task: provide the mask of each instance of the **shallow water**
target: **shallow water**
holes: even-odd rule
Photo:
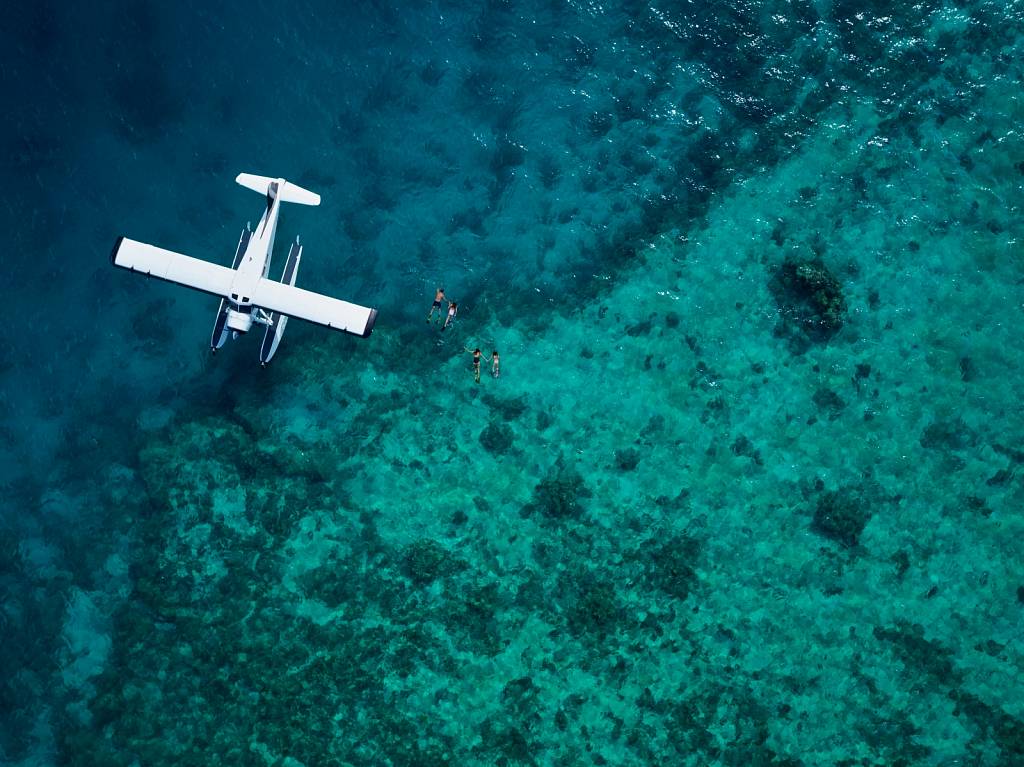
[[[167,6],[121,3],[78,10],[43,4],[12,12],[0,35],[12,113],[3,125],[8,352],[0,366],[2,425],[0,764],[489,765],[493,764],[1012,765],[1024,763],[1021,379],[1021,32],[1020,4],[739,3],[684,5],[492,2],[488,4]],[[377,330],[365,342],[293,322],[273,366],[261,371],[251,337],[208,356],[215,300],[111,269],[108,250],[120,234],[223,263],[263,202],[231,182],[238,171],[284,176],[323,195],[322,207],[285,209],[277,249],[300,233],[305,249],[300,285],[379,308]],[[461,304],[453,329],[423,322],[437,284]],[[501,376],[474,382],[467,347],[501,351]]]

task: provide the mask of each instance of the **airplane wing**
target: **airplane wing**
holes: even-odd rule
[[[378,310],[360,306],[286,284],[260,278],[251,296],[251,303],[266,310],[301,319],[363,337],[369,337],[376,320]],[[116,241],[110,259],[114,265],[222,297],[228,297],[237,272],[232,269],[122,237]]]
[[[232,269],[119,236],[111,253],[111,261],[114,265],[162,279],[221,297],[227,297],[236,272]]]
[[[366,338],[371,334],[377,315],[377,310],[357,305],[282,283],[261,278],[253,291],[252,304],[266,310],[297,318]]]

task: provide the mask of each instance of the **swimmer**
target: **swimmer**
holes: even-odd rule
[[[492,377],[498,378],[500,374],[500,360],[498,352],[496,350],[492,352]]]
[[[449,302],[447,315],[446,319],[442,327],[442,331],[446,329],[452,321],[453,321],[457,314],[457,303],[453,301]]]
[[[480,383],[480,374],[481,358],[482,354],[480,349],[478,348],[471,350],[467,347],[464,347],[465,351],[473,355],[473,366],[475,382]]]
[[[437,287],[434,301],[427,318],[425,322],[430,323],[434,313],[435,308],[438,314],[438,320],[439,322],[442,315],[441,302],[445,299],[444,287]]]

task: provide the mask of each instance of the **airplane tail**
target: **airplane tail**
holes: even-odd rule
[[[241,172],[236,178],[236,182],[242,186],[267,196],[271,197],[271,184],[277,184],[276,197],[282,201],[313,206],[318,206],[320,202],[320,196],[303,188],[282,179],[266,177]]]

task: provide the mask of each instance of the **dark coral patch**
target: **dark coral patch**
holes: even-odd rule
[[[736,439],[731,446],[731,451],[738,456],[750,458],[757,466],[763,466],[763,461],[760,452],[746,435],[740,434]]]
[[[425,585],[438,578],[450,575],[464,568],[465,564],[462,560],[454,556],[446,549],[437,542],[427,539],[422,539],[415,542],[405,549],[402,556],[401,567],[402,573],[417,585]]]
[[[819,498],[814,513],[812,528],[817,533],[837,542],[846,547],[856,546],[863,531],[871,516],[870,512],[860,495],[848,490],[840,490],[826,493]]]
[[[641,455],[640,451],[634,448],[627,448],[615,451],[616,465],[621,471],[632,471],[636,469],[641,459]]]
[[[813,396],[812,400],[817,407],[826,414],[829,420],[835,420],[846,406],[846,402],[833,390],[826,387],[820,387]]]
[[[951,450],[961,450],[976,445],[978,441],[977,435],[961,418],[954,421],[936,421],[926,427],[920,439],[920,444],[926,449]]]
[[[775,299],[780,315],[776,335],[787,339],[795,352],[802,353],[812,344],[828,342],[842,328],[846,311],[846,302],[840,283],[819,257],[800,259],[790,257],[781,265],[769,283],[769,289]]]
[[[671,536],[666,539],[652,539],[644,543],[635,553],[633,558],[644,567],[642,582],[645,586],[681,600],[686,599],[699,580],[695,568],[701,553],[701,545],[698,540],[685,534]]]
[[[506,453],[513,446],[513,434],[511,429],[507,424],[499,422],[492,422],[482,430],[479,436],[479,440],[482,446],[489,452],[498,455]]]
[[[492,411],[496,415],[500,416],[504,421],[512,421],[521,417],[528,409],[525,397],[511,398],[507,399],[498,397],[488,394],[484,394],[481,399]]]
[[[597,578],[583,578],[574,603],[569,606],[568,617],[570,628],[576,633],[589,632],[601,636],[612,630],[619,618],[621,612],[618,606],[615,588],[611,583]]]
[[[523,516],[529,516],[534,512],[538,512],[544,517],[550,519],[572,519],[580,517],[584,511],[581,501],[591,495],[580,474],[570,467],[566,467],[561,457],[541,482],[536,485],[533,499],[523,510]]]
[[[948,683],[959,683],[961,676],[955,667],[953,651],[934,640],[926,638],[924,628],[919,624],[911,624],[903,620],[898,620],[893,627],[874,627],[873,634],[876,639],[887,642],[898,656],[907,666],[912,667],[940,681]]]

